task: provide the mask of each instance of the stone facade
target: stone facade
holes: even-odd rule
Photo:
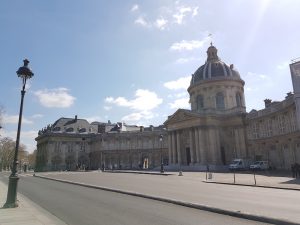
[[[268,99],[265,100],[265,109],[246,112],[246,104],[244,94],[244,83],[239,73],[232,65],[228,65],[221,61],[218,56],[216,47],[212,45],[207,49],[207,59],[204,65],[200,66],[192,76],[188,92],[190,96],[191,110],[179,109],[165,121],[164,126],[144,128],[133,125],[94,122],[90,124],[85,120],[66,118],[62,118],[40,131],[37,139],[37,170],[41,171],[50,170],[73,170],[84,167],[95,169],[104,167],[112,169],[150,169],[159,168],[162,162],[168,165],[167,169],[182,167],[189,169],[206,170],[208,164],[213,169],[221,169],[228,165],[234,158],[245,158],[253,160],[267,160],[273,168],[289,169],[291,165],[296,162],[300,163],[300,61],[290,64],[294,93],[288,93],[284,101],[274,102]]]
[[[300,62],[291,64],[292,79],[293,81],[295,94],[289,93],[285,100],[281,102],[273,102],[268,99],[265,100],[266,108],[259,111],[253,110],[249,113],[246,113],[246,106],[244,94],[244,82],[237,71],[235,70],[233,64],[229,66],[220,60],[217,54],[217,49],[211,45],[207,51],[207,59],[204,65],[200,66],[192,76],[190,86],[188,90],[190,96],[191,110],[186,110],[180,109],[168,118],[164,124],[168,131],[169,164],[172,166],[183,166],[198,169],[206,169],[207,165],[215,169],[219,169],[228,164],[235,158],[246,158],[252,160],[268,160],[273,168],[289,169],[294,162],[300,163],[300,134],[299,130],[300,112]]]
[[[90,169],[98,169],[104,167],[108,169],[153,169],[160,166],[162,162],[166,165],[168,164],[167,142],[165,137],[166,133],[162,126],[158,127],[151,126],[147,128],[135,126],[131,126],[121,123],[114,124],[94,122],[90,124],[85,120],[78,119],[75,116],[75,119],[69,118],[61,118],[52,125],[39,132],[39,136],[36,138],[37,144],[37,154],[36,171],[63,170]]]

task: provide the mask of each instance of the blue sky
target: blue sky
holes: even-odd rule
[[[263,99],[283,100],[287,92],[292,91],[292,87],[288,65],[291,59],[300,57],[300,33],[298,25],[300,18],[300,0],[272,0],[176,1],[166,0],[154,1],[150,0],[138,1],[110,1],[56,0],[51,1],[29,0],[25,1],[3,0],[0,9],[0,59],[1,65],[0,102],[3,112],[1,136],[9,136],[15,140],[20,100],[21,82],[15,72],[23,63],[23,58],[28,58],[35,76],[30,80],[25,97],[21,142],[26,145],[29,152],[36,148],[34,139],[37,135],[37,131],[61,117],[77,117],[87,119],[91,122],[95,120],[105,122],[109,119],[113,122],[124,121],[128,123],[148,126],[161,124],[179,108],[189,108],[187,89],[191,76],[206,60],[206,51],[211,40],[218,49],[218,56],[228,64],[234,64],[245,83],[245,92],[247,111],[254,109],[263,109]]]

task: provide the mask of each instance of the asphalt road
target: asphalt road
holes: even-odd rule
[[[181,225],[196,225],[205,224],[210,225],[227,224],[234,225],[265,224],[252,221],[227,216],[185,207],[137,197],[99,190],[37,178],[33,177],[22,177],[20,178],[18,191],[42,207],[68,224],[77,225],[95,225],[99,224],[106,225]],[[8,178],[2,176],[1,180],[7,182]]]

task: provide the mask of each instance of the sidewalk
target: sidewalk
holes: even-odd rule
[[[57,218],[25,197],[18,193],[18,199],[19,207],[15,208],[4,209],[4,208],[0,208],[0,224],[3,225],[67,225],[61,221]],[[1,207],[5,204],[7,193],[7,185],[0,181],[0,203]]]
[[[204,179],[205,182],[210,183],[214,183],[234,185],[253,186],[267,188],[272,188],[292,190],[299,190],[300,192],[300,178],[295,178],[277,175],[277,176],[269,174],[268,171],[264,171],[266,172],[260,172],[259,174],[247,173],[236,173],[235,176],[233,172],[229,173],[216,173],[212,172],[211,175],[211,179]],[[209,178],[209,174],[208,173],[208,178]]]

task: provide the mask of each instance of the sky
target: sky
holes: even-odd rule
[[[224,0],[220,1],[200,0],[162,0],[158,1],[146,0],[141,1],[61,0],[44,1],[36,0],[2,0],[0,10],[0,63],[1,67],[0,78],[0,107],[2,108],[1,137],[16,138],[17,123],[20,104],[21,79],[16,76],[17,69],[23,65],[23,59],[28,58],[35,77],[29,80],[25,93],[21,138],[21,143],[26,145],[27,151],[32,152],[36,147],[35,139],[39,130],[62,117],[77,117],[88,121],[113,122],[123,122],[145,126],[161,124],[179,108],[190,109],[189,96],[187,91],[192,75],[206,61],[206,51],[212,41],[218,50],[218,55],[226,64],[233,64],[245,82],[245,95],[247,111],[264,109],[263,100],[267,98],[277,101],[282,101],[288,92],[293,91],[289,68],[290,61],[300,56],[300,32],[299,28],[300,14],[300,0]]]

